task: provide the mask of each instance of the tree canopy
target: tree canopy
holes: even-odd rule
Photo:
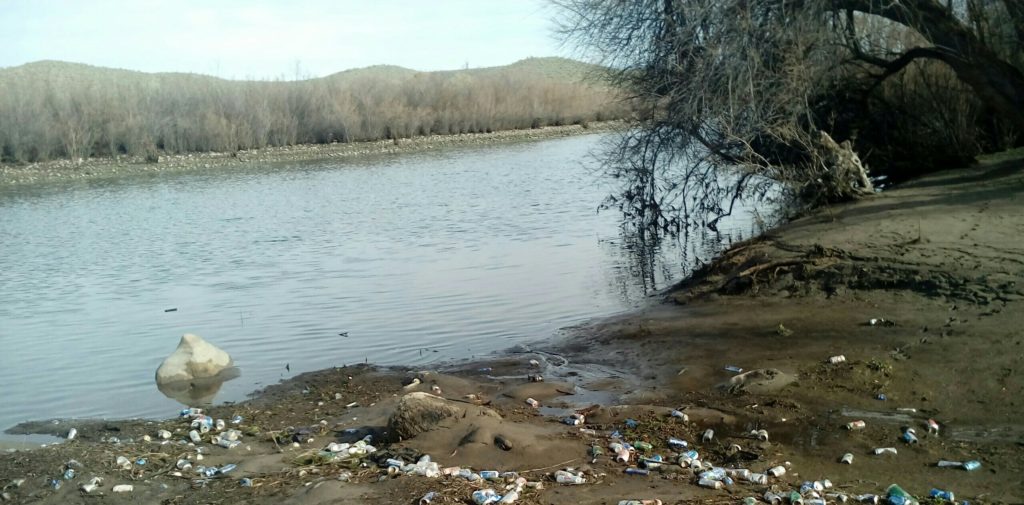
[[[628,92],[636,111],[636,127],[624,134],[608,161],[612,174],[624,182],[620,191],[606,202],[645,227],[672,232],[697,223],[712,227],[741,198],[764,198],[779,187],[809,205],[855,198],[873,191],[867,170],[894,178],[909,177],[929,168],[967,161],[980,152],[1022,144],[1024,134],[1024,1],[1008,0],[554,0],[561,8],[561,33],[583,53],[610,68],[605,78]]]

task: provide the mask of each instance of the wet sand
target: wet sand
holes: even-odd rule
[[[659,499],[666,503],[738,503],[745,497],[798,489],[803,481],[828,479],[836,486],[825,493],[880,494],[893,482],[922,499],[934,487],[948,490],[973,503],[1020,503],[1024,498],[1024,407],[1024,315],[1024,160],[1013,159],[937,174],[857,203],[825,209],[730,249],[721,258],[641,311],[571,329],[566,339],[511,350],[492,360],[455,364],[429,371],[351,367],[309,373],[257,393],[251,401],[211,408],[212,417],[242,416],[243,445],[228,450],[203,441],[204,465],[238,464],[230,474],[205,481],[189,472],[174,476],[177,459],[197,456],[194,446],[141,440],[163,428],[173,432],[172,441],[185,439],[189,420],[37,423],[20,431],[64,434],[71,425],[80,431],[76,441],[0,455],[0,484],[23,477],[22,486],[5,489],[13,502],[72,503],[414,503],[429,490],[441,493],[433,503],[470,503],[473,489],[504,485],[472,483],[458,477],[390,476],[374,462],[391,455],[409,460],[427,453],[442,466],[469,466],[476,470],[514,471],[543,489],[525,487],[517,504],[617,503],[625,499]],[[678,452],[666,445],[669,435],[686,440],[712,465],[761,471],[783,464],[788,472],[764,485],[738,482],[721,490],[701,488],[691,470],[669,464],[645,477],[623,474],[626,465],[609,459],[608,443],[615,430],[628,442],[647,441],[666,459]],[[405,394],[434,388],[459,412],[411,438],[396,441],[388,420]],[[330,442],[353,441],[370,434],[381,451],[363,466],[308,460]],[[70,458],[83,464],[77,476],[56,491],[46,484]],[[555,484],[550,473],[564,466],[584,471],[588,483],[575,486]],[[584,412],[592,436],[559,421],[571,412]],[[975,471],[935,467],[940,459],[982,462]],[[76,488],[93,475],[104,477],[104,487],[87,496]],[[118,455],[147,458],[147,464],[119,470],[113,463]],[[920,443],[908,444],[899,438],[906,427],[915,428]],[[131,494],[111,494],[111,484],[134,483]],[[592,463],[588,451],[594,443],[606,453]],[[688,423],[668,415],[673,407],[688,413]],[[939,422],[939,435],[927,434],[927,419]],[[507,452],[494,443],[498,434],[513,444]],[[725,367],[768,371],[739,376]],[[873,455],[876,447],[895,447],[898,454]],[[758,428],[768,431],[767,442],[750,436]],[[865,429],[850,431],[845,424],[865,420]],[[852,466],[838,462],[844,452],[855,455]],[[544,382],[529,382],[530,374],[543,374]],[[525,404],[526,397],[539,401],[540,409]],[[709,427],[715,434],[711,441],[701,441]],[[240,478],[252,478],[252,487],[242,487]],[[422,383],[403,387],[413,377]]]

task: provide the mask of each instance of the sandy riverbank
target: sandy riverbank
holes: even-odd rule
[[[473,489],[505,486],[450,477],[390,476],[376,464],[384,455],[409,460],[426,453],[441,465],[514,472],[544,488],[524,487],[518,504],[614,504],[624,499],[659,499],[667,503],[736,503],[772,490],[788,493],[807,481],[828,479],[836,486],[824,492],[847,495],[881,494],[894,482],[921,498],[933,487],[950,490],[973,503],[1020,503],[1024,498],[1024,422],[1024,334],[1021,330],[1024,287],[1024,160],[1011,159],[931,176],[858,203],[824,210],[729,250],[722,258],[651,306],[633,314],[572,329],[570,338],[533,348],[517,348],[492,361],[457,364],[433,371],[349,367],[309,373],[262,391],[248,402],[211,408],[213,417],[242,416],[243,445],[229,450],[202,441],[203,460],[197,462],[196,447],[175,443],[186,438],[188,420],[40,424],[22,429],[62,434],[75,425],[80,433],[75,442],[0,455],[0,484],[25,478],[20,487],[5,489],[14,502],[73,503],[414,503],[429,490],[441,493],[433,503],[469,503]],[[781,464],[788,471],[764,485],[739,482],[720,490],[701,488],[691,470],[668,464],[646,476],[624,475],[626,466],[607,457],[612,432],[619,431],[627,442],[648,441],[656,454],[675,460],[668,436],[686,439],[708,464],[762,472]],[[419,435],[398,441],[390,421],[402,397],[413,391],[431,392],[435,385],[453,410]],[[353,441],[371,433],[381,452],[357,466],[308,458],[331,442]],[[187,471],[175,477],[174,463],[183,457],[205,466],[239,465],[224,477],[204,480]],[[587,484],[570,487],[553,482],[551,472],[569,466],[585,472]],[[71,458],[83,465],[58,491],[47,484]],[[572,411],[584,412],[592,435],[558,421]],[[982,462],[978,471],[935,467],[940,459]],[[87,497],[77,487],[94,475],[104,477],[104,486]],[[171,443],[141,440],[161,429],[172,431]],[[114,464],[118,455],[147,461],[122,470]],[[906,427],[915,428],[920,442],[911,446],[899,438]],[[771,371],[736,378],[725,366]],[[112,484],[133,483],[131,494],[111,494]],[[925,432],[928,418],[940,423],[938,437]],[[667,415],[673,407],[688,413],[688,423]],[[606,452],[592,463],[588,451],[595,444]],[[897,454],[873,455],[877,447],[896,447]],[[846,423],[865,420],[866,429],[849,431]],[[767,442],[750,436],[758,428],[768,431]],[[844,452],[855,455],[852,466],[838,462]],[[512,443],[510,451],[497,447],[497,436]],[[828,357],[844,354],[846,362],[829,364]],[[527,397],[540,401],[541,410],[524,404]],[[545,382],[529,382],[527,375],[540,373]],[[705,429],[715,430],[711,441],[701,441]],[[414,376],[421,384],[403,387]]]
[[[609,131],[623,127],[622,121],[607,121],[576,125],[554,126],[524,130],[513,130],[471,134],[434,135],[405,139],[364,142],[324,144],[309,144],[238,151],[233,153],[200,153],[161,156],[157,163],[148,163],[140,157],[95,158],[74,162],[70,160],[59,160],[23,165],[0,165],[0,185],[32,184],[63,180],[98,179],[138,174],[171,173],[231,168],[253,163],[274,163],[337,159],[428,151],[462,146],[485,145],[539,140]]]

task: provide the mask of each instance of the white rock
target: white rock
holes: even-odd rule
[[[194,379],[213,377],[234,364],[229,354],[196,335],[186,333],[182,337],[176,350],[164,360],[156,372],[156,380],[158,384],[177,381],[189,381]]]

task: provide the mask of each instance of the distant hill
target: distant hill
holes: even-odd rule
[[[41,61],[0,70],[0,162],[17,163],[64,157],[76,158],[122,154],[155,157],[161,152],[227,151],[302,143],[343,142],[525,128],[625,117],[626,109],[614,92],[593,79],[601,67],[563,58],[528,58],[506,66],[430,72],[383,65],[343,71],[323,77],[294,81],[272,80],[230,80],[190,73],[149,73],[55,61]]]

